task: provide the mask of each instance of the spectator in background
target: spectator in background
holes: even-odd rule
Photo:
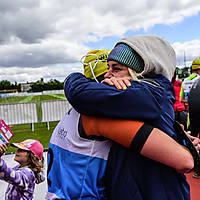
[[[183,102],[180,102],[180,96],[181,86],[182,82],[177,80],[176,79],[176,71],[175,69],[174,75],[172,79],[172,84],[174,88],[175,92],[175,101],[174,105],[175,115],[175,120],[177,121],[184,126],[184,129],[187,130],[187,113],[185,105]]]
[[[192,63],[191,70],[192,74],[190,76],[185,79],[184,80],[181,86],[180,97],[180,102],[183,102],[187,107],[188,105],[188,96],[193,85],[200,77],[200,59],[196,58],[198,59],[195,59]],[[189,115],[188,113],[187,122],[187,129],[190,129],[190,124]],[[200,178],[200,174],[194,173],[193,177],[196,178]]]
[[[199,79],[200,77],[200,59],[195,59],[192,63],[191,70],[192,74],[183,81],[181,86],[180,97],[180,102],[183,102],[187,107],[188,103],[188,97],[190,90],[192,87],[195,81]]]
[[[191,89],[195,81],[199,79],[200,77],[200,59],[195,59],[192,63],[191,70],[192,74],[188,77],[185,79],[184,80],[181,85],[180,98],[180,102],[184,103],[187,108],[188,104],[188,96]],[[189,130],[189,116],[188,114],[187,121],[187,130]]]

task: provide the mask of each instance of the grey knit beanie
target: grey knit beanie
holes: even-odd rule
[[[127,45],[123,43],[119,43],[121,44],[117,44],[114,48],[110,53],[108,56],[108,57],[107,61],[111,60],[116,61],[134,70],[138,73],[141,73],[144,69],[144,62],[140,55],[132,49],[132,48]]]

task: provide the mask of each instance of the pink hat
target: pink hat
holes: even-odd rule
[[[43,147],[41,143],[39,141],[31,139],[28,139],[24,141],[19,143],[11,143],[11,147],[12,146],[22,149],[29,151],[30,151],[39,159],[41,159],[43,156]]]

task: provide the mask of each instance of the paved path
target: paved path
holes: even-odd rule
[[[191,190],[191,200],[200,200],[200,179],[197,179],[192,177],[193,173],[194,172],[190,172],[192,173],[186,174],[187,179],[190,184]],[[34,196],[34,200],[43,200],[45,199],[45,195],[47,190],[47,183],[46,181],[38,185],[36,184],[35,192]],[[17,164],[14,160],[14,156],[13,154],[11,155],[2,156],[2,157],[10,167],[11,167]],[[4,183],[6,182],[0,180],[0,200],[2,200],[4,199],[4,195],[7,187],[7,183]],[[45,159],[45,168],[46,166],[46,162],[47,154],[45,151],[44,155]]]
[[[45,200],[45,196],[47,189],[47,183],[45,180],[43,183],[36,185],[38,184],[36,184],[34,196],[34,200]],[[16,165],[17,164],[14,160],[14,154],[10,154],[12,155],[5,155],[1,157],[6,161],[6,162],[9,167],[12,167]],[[2,200],[6,197],[4,197],[7,186],[7,182],[6,184],[5,182],[0,180],[0,200]],[[44,155],[45,161],[45,169],[46,167],[46,160],[47,154],[45,151]]]
[[[200,200],[200,179],[195,178],[191,177],[193,176],[193,172],[190,172],[192,173],[186,174],[187,179],[190,184],[191,192],[191,200]]]

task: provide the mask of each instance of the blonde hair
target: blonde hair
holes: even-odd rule
[[[137,72],[133,70],[128,67],[128,70],[130,74],[131,80],[134,81],[142,82],[146,83],[155,87],[157,87],[161,88],[159,84],[156,82],[152,80],[150,82],[150,78],[149,80],[144,78],[141,73],[137,73]],[[139,77],[141,78],[138,78]]]
[[[141,79],[137,79],[139,78],[137,77],[141,75],[141,73],[137,73],[136,71],[131,69],[131,68],[128,67],[128,70],[130,74],[132,82],[133,81],[141,81]]]
[[[40,160],[30,151],[28,151],[28,167],[33,171],[36,176],[41,172],[44,166],[44,158],[43,156],[41,160]]]

